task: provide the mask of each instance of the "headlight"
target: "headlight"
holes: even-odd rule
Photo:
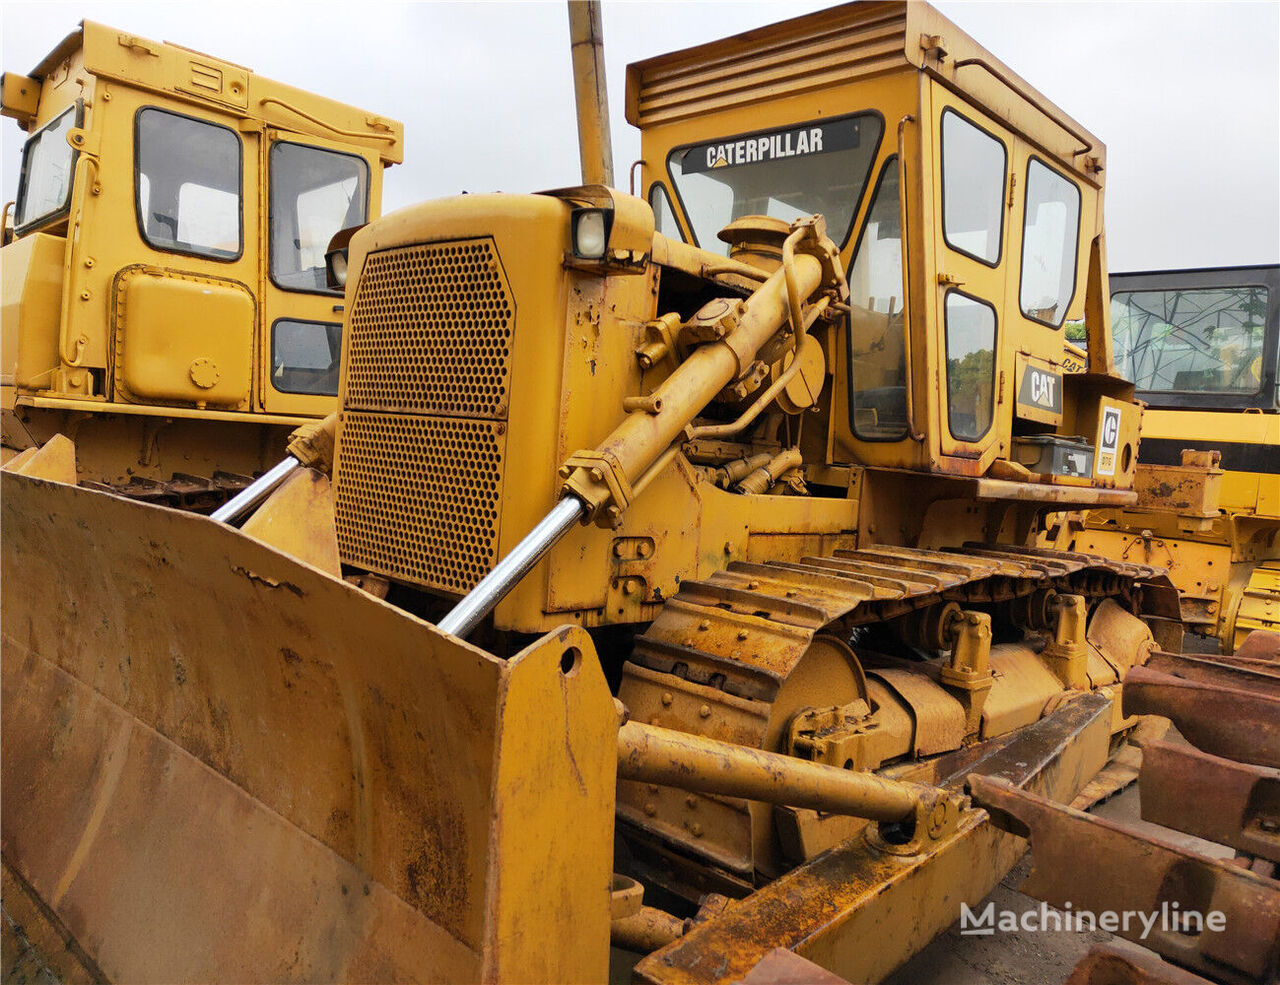
[[[601,259],[605,257],[613,211],[593,208],[580,208],[573,211],[572,218],[572,233],[573,251],[576,256],[583,259]]]
[[[344,248],[327,253],[325,257],[327,286],[331,289],[337,290],[344,289],[346,284],[348,263],[347,250],[344,246]]]

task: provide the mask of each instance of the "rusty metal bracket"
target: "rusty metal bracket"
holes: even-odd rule
[[[1280,699],[1242,686],[1233,687],[1226,684],[1212,684],[1180,678],[1144,667],[1134,667],[1123,681],[1123,711],[1125,715],[1155,714],[1168,718],[1193,745],[1209,753],[1256,765],[1280,768],[1280,730],[1275,726],[1280,719]],[[1221,665],[1223,674],[1234,674],[1243,683],[1248,672]]]
[[[987,808],[997,828],[1031,839],[1034,868],[1020,890],[1057,908],[1100,914],[1132,914],[1134,918],[1104,928],[1186,966],[1218,976],[1224,967],[1258,980],[1265,980],[1280,960],[1280,882],[1260,877],[1223,860],[1212,859],[1164,841],[1139,835],[1118,824],[1051,802],[998,779],[974,775],[968,782],[975,804]],[[1198,926],[1188,913],[1199,915],[1199,933],[1189,933]]]
[[[1143,762],[1139,783],[1142,819],[1231,847],[1245,853],[1280,863],[1280,770],[1248,765],[1213,756],[1189,747],[1165,742],[1154,742],[1143,745]]]
[[[1065,985],[1212,985],[1206,979],[1185,970],[1169,964],[1151,954],[1120,949],[1113,945],[1095,945],[1076,965]]]

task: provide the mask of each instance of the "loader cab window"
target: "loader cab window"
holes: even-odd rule
[[[1116,360],[1119,371],[1136,385],[1139,392],[1254,394],[1262,387],[1266,315],[1269,291],[1263,286],[1233,286],[1220,288],[1117,292],[1111,298],[1111,314]]]
[[[859,239],[849,277],[849,305],[850,424],[854,435],[865,441],[899,440],[907,434],[905,346],[903,314],[905,287],[902,263],[902,240],[898,160],[894,156],[882,168],[867,217]]]
[[[1028,162],[1020,278],[1020,308],[1027,317],[1056,328],[1061,326],[1075,289],[1081,195],[1077,185],[1032,157]]]
[[[989,430],[993,419],[994,355],[997,323],[995,309],[985,302],[953,290],[946,295],[945,315],[948,415],[950,431],[955,439],[963,441],[977,441]]]
[[[242,148],[238,135],[230,128],[167,111],[146,107],[138,111],[135,124],[135,152],[137,221],[144,240],[156,249],[226,261],[239,258],[243,248]]]
[[[869,178],[884,127],[879,113],[862,114],[731,136],[677,148],[668,156],[667,165],[678,197],[689,220],[696,246],[727,256],[729,247],[716,235],[733,220],[746,215],[765,215],[789,222],[819,212],[826,218],[828,237],[841,246],[846,241]]]
[[[332,236],[344,229],[367,222],[369,171],[367,162],[362,157],[289,142],[277,142],[270,151],[270,238],[271,276],[274,283],[285,290],[334,294],[326,285],[325,254]]]
[[[271,382],[276,391],[284,393],[337,396],[341,347],[341,324],[290,319],[280,319],[273,323],[271,337],[272,359]]]
[[[16,231],[21,232],[41,222],[63,215],[69,210],[73,175],[77,154],[67,139],[72,128],[81,124],[82,106],[78,103],[65,111],[30,137],[24,145],[14,223]]]
[[[949,108],[943,112],[941,122],[941,152],[943,231],[947,246],[989,266],[997,266],[1002,252],[1004,190],[1007,159],[1005,148],[999,140]]]

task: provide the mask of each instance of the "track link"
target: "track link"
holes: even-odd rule
[[[958,548],[934,550],[878,545],[786,562],[735,562],[704,580],[684,583],[637,642],[624,671],[620,697],[638,719],[714,738],[779,751],[779,730],[794,705],[831,706],[850,700],[839,655],[813,659],[814,648],[838,651],[859,627],[899,620],[943,603],[986,608],[1032,599],[1045,590],[1084,596],[1090,606],[1108,597],[1149,621],[1175,626],[1179,617],[1177,593],[1162,569],[1073,552],[992,544],[967,544]],[[764,819],[741,802],[626,784],[619,796],[619,817],[658,853],[674,851],[707,862],[726,879],[706,885],[719,891],[754,884],[761,858],[747,845],[760,844]],[[909,670],[877,668],[868,672],[919,710],[934,706],[918,689],[942,691],[923,662]],[[919,722],[915,753],[924,756],[952,749],[964,738],[963,723],[942,719]],[[803,657],[811,666],[797,675]],[[1124,672],[1116,666],[1113,681]]]

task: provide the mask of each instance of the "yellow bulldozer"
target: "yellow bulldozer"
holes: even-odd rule
[[[642,131],[641,196],[618,191],[589,152],[582,185],[533,194],[470,195],[417,205],[366,225],[330,258],[346,275],[338,412],[295,433],[288,455],[211,518],[7,470],[3,475],[3,851],[6,907],[62,976],[123,980],[600,982],[617,972],[647,983],[880,980],[987,894],[1027,846],[1007,807],[1010,788],[1044,803],[1087,803],[1107,782],[1092,780],[1142,721],[1121,708],[1121,679],[1182,640],[1178,593],[1159,567],[1031,546],[1046,510],[1132,506],[1141,408],[1114,365],[1105,256],[1102,143],[925,3],[852,4],[629,66],[626,115]],[[1280,884],[1220,862],[1208,871],[1263,936],[1211,952],[1230,968],[1276,967]],[[575,11],[575,49],[599,98],[598,27]],[[1085,323],[1088,371],[1063,372],[1066,320]]]
[[[1140,500],[1135,507],[1092,511],[1082,517],[1064,518],[1058,537],[1071,548],[1164,567],[1182,594],[1183,619],[1199,646],[1232,653],[1253,630],[1280,631],[1280,392],[1276,387],[1280,340],[1280,268],[1275,265],[1112,274],[1112,318],[1119,366],[1145,404],[1136,488]]]
[[[403,159],[403,128],[394,121],[276,82],[225,60],[85,21],[26,75],[4,73],[0,111],[27,132],[16,202],[5,207],[0,294],[0,401],[4,460],[46,445],[56,433],[74,442],[79,478],[149,501],[212,509],[282,455],[290,430],[335,408],[343,299],[325,279],[324,255],[334,235],[380,214],[383,169]],[[69,445],[45,449],[45,469],[68,474]]]

